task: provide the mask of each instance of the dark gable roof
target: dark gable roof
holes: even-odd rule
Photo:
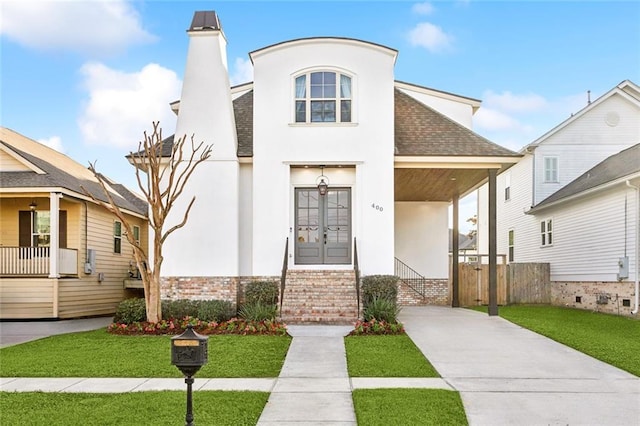
[[[15,148],[11,144],[0,141],[5,146],[45,172],[45,174],[40,174],[33,172],[26,172],[22,171],[14,172],[0,172],[0,179],[3,188],[39,188],[58,187],[67,189],[80,194],[84,194],[83,187],[96,198],[102,201],[109,202],[98,182],[78,178],[55,166],[45,160]],[[120,184],[113,184],[112,187],[120,196],[115,195],[114,200],[119,207],[142,215],[147,215],[147,203],[137,197],[130,191]]]
[[[519,155],[486,139],[399,90],[395,88],[395,104],[394,123],[396,156],[507,156],[511,157]]]
[[[529,211],[533,211],[557,201],[580,193],[599,186],[636,173],[640,173],[640,143],[635,145],[609,157],[539,203]]]
[[[395,156],[483,156],[510,157],[519,156],[518,154],[491,142],[397,89],[395,89],[394,97],[395,121]],[[235,99],[233,103],[238,143],[237,153],[238,157],[253,157],[253,89],[249,91]],[[170,156],[173,139],[173,135],[163,140],[162,156]]]

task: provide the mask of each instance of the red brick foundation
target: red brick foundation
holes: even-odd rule
[[[424,297],[415,291],[406,284],[400,281],[398,288],[397,304],[401,306],[414,306],[437,305],[445,306],[449,304],[449,284],[448,279],[428,279]]]

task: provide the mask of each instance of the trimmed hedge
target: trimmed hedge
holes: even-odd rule
[[[161,303],[162,315],[162,319],[166,320],[173,319],[182,319],[186,317],[197,318],[203,321],[209,322],[214,321],[218,322],[227,321],[236,316],[236,311],[232,303],[228,301],[216,300],[197,300],[179,299],[177,300],[163,300]],[[146,308],[144,298],[131,298],[123,301],[118,305],[114,318],[114,323],[127,324],[146,321]]]
[[[278,300],[279,290],[278,283],[274,281],[250,281],[245,288],[245,305],[252,305],[259,304],[264,305],[276,305]]]
[[[396,304],[398,289],[398,285],[399,277],[392,275],[371,275],[363,278],[361,286],[363,306],[366,307],[371,304],[374,299],[386,299]]]

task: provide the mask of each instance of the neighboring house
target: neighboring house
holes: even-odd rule
[[[68,318],[112,314],[127,292],[124,282],[132,271],[133,251],[123,233],[122,223],[83,193],[83,187],[97,198],[106,201],[106,197],[91,171],[62,154],[7,128],[0,129],[0,319]],[[114,184],[110,186],[116,203],[130,218],[143,247],[147,244],[148,227],[146,202],[120,185]]]
[[[481,185],[491,173],[515,162],[520,156],[471,132],[472,116],[481,103],[477,100],[394,80],[396,50],[374,43],[338,37],[325,37],[290,40],[249,53],[254,69],[254,81],[230,89],[224,35],[215,12],[197,12],[188,33],[190,40],[181,98],[171,105],[177,116],[176,135],[195,135],[195,140],[213,144],[212,158],[198,167],[180,201],[184,207],[195,194],[196,200],[186,225],[167,240],[164,250],[162,298],[219,298],[241,302],[243,284],[254,279],[284,280],[283,317],[291,321],[352,320],[356,317],[355,268],[363,275],[394,274],[401,260],[423,279],[423,288],[401,288],[403,303],[451,303],[448,258],[448,209],[452,202]],[[172,136],[163,142],[168,150],[173,140]],[[178,213],[169,220],[179,221]]]
[[[628,314],[634,307],[632,303],[636,293],[638,237],[635,232],[639,219],[636,189],[627,185],[640,185],[640,91],[634,82],[624,81],[547,133],[522,149],[523,159],[498,176],[498,252],[506,254],[510,263],[546,263],[550,264],[551,298],[553,303]],[[480,247],[486,247],[486,233],[480,232]],[[486,218],[480,218],[481,230],[486,230]],[[479,203],[487,202],[482,188]]]

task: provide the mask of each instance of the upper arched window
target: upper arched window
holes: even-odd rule
[[[350,76],[338,72],[326,71],[314,71],[295,77],[295,122],[299,123],[312,122],[338,122],[347,123],[352,121],[352,80]]]

